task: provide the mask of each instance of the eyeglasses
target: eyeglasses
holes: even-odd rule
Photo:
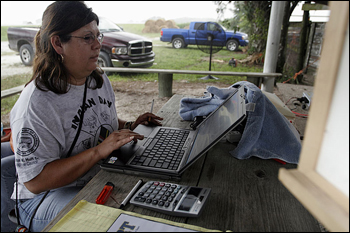
[[[97,38],[98,42],[101,44],[103,40],[104,36],[103,34],[99,34],[96,38],[96,36],[91,34],[83,37],[75,36],[67,36],[70,37],[85,39],[83,40],[88,44],[92,44],[95,40]]]

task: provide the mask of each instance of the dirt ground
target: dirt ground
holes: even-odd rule
[[[158,95],[158,82],[151,82],[133,81],[128,82],[115,82],[112,84],[115,92],[116,98],[116,106],[119,117],[126,120],[135,120],[141,113],[149,112],[151,108],[152,101],[154,98],[154,103],[153,112],[157,113],[160,108],[171,98],[167,97],[160,98]],[[194,96],[199,97],[203,96],[207,86],[215,86],[221,88],[225,88],[229,86],[223,84],[217,83],[189,83],[184,80],[184,81],[177,82],[173,81],[173,88],[172,90],[173,94],[183,94],[189,96]]]

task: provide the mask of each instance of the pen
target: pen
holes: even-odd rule
[[[103,189],[97,198],[96,201],[97,204],[102,204],[102,205],[106,202],[109,197],[111,193],[114,188],[114,184],[110,182],[107,182]]]
[[[150,114],[151,113],[153,112],[154,100],[153,98],[151,108]],[[148,122],[151,122],[151,117],[149,117],[148,120]]]
[[[129,193],[123,201],[120,206],[119,209],[121,209],[128,203],[131,198],[136,192],[141,185],[142,185],[143,181],[141,178]]]

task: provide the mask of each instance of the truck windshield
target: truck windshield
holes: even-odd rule
[[[101,33],[106,32],[115,32],[122,31],[124,30],[117,25],[108,19],[106,18],[99,17],[99,26],[98,26]]]
[[[228,30],[223,26],[220,24],[219,24],[225,32],[226,31]]]

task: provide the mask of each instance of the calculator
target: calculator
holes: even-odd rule
[[[186,217],[198,217],[201,213],[208,199],[211,189],[209,188],[203,188],[192,186],[181,185],[172,183],[168,183],[159,181],[148,181],[139,189],[131,199],[130,203],[137,206],[154,210],[163,213],[175,216]]]

